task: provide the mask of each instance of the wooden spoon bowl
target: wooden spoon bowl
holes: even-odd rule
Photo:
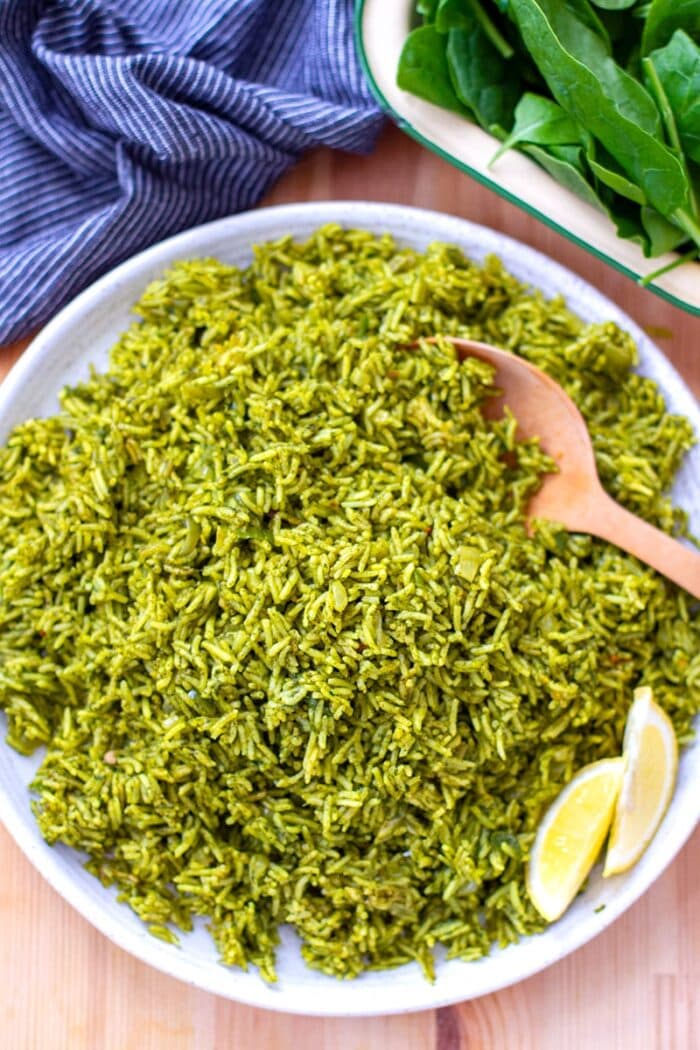
[[[538,518],[560,523],[570,531],[587,533],[611,542],[653,568],[700,600],[700,554],[625,509],[604,491],[598,476],[591,437],[580,411],[558,383],[541,370],[514,354],[483,343],[460,338],[444,337],[454,345],[461,359],[471,355],[486,361],[496,367],[496,383],[502,395],[489,404],[489,415],[500,414],[507,405],[518,423],[517,434],[519,438],[538,437],[542,448],[557,464],[558,472],[543,475],[541,486],[528,505],[527,520]]]

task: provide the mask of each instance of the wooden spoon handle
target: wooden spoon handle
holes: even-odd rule
[[[586,531],[610,542],[636,557],[683,588],[696,598],[700,599],[700,554],[629,512],[604,492],[590,504]]]

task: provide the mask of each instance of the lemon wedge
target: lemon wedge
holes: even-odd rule
[[[666,811],[675,787],[678,763],[678,748],[676,735],[672,724],[666,713],[654,702],[651,688],[643,687],[635,690],[633,702],[627,720],[623,744],[624,774],[614,816],[603,873],[606,877],[626,871],[638,860],[651,841]]]
[[[573,899],[594,864],[610,827],[624,772],[624,759],[620,757],[599,761],[585,766],[553,802],[540,824],[531,853],[527,874],[527,888],[532,902],[545,919],[553,921],[561,916]]]

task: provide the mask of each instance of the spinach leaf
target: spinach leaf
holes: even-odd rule
[[[649,237],[641,222],[639,207],[603,188],[596,190],[586,178],[581,147],[562,146],[552,147],[547,150],[537,146],[524,146],[522,150],[534,158],[555,180],[598,211],[607,215],[614,224],[619,237],[636,242],[647,257],[650,253],[650,242]],[[678,230],[681,237],[685,239],[685,234]]]
[[[663,88],[664,94],[672,112],[680,144],[689,157],[700,164],[700,49],[683,30],[676,30],[666,46],[651,53],[646,61],[651,64]]]
[[[435,25],[439,32],[445,33],[454,28],[462,28],[474,21],[468,0],[439,0],[435,20]]]
[[[670,39],[676,29],[684,29],[692,39],[700,38],[700,0],[652,0],[642,36],[642,54],[645,55],[665,45]]]
[[[570,14],[562,20],[560,6],[553,0],[511,0],[510,9],[514,14],[525,44],[537,63],[555,98],[577,120],[601,141],[632,181],[637,183],[650,203],[700,243],[700,230],[693,214],[688,178],[678,158],[661,140],[661,123],[655,104],[641,85],[626,74],[605,52],[583,24],[576,26]]]
[[[682,148],[674,114],[669,101],[663,84],[650,56],[644,56],[641,60],[641,68],[645,81],[650,93],[654,98],[661,114],[666,134],[667,140],[683,164],[684,158]]]
[[[589,30],[596,35],[603,41],[608,52],[611,50],[611,40],[604,16],[593,8],[589,0],[562,0],[557,4],[563,18],[571,17],[584,25]],[[510,0],[507,4],[509,14],[517,25],[517,20],[514,16]]]
[[[414,29],[406,39],[400,56],[397,74],[397,83],[399,87],[443,108],[464,114],[469,112],[463,105],[455,93],[450,77],[446,52],[446,37],[438,32],[431,24]]]
[[[628,75],[611,57],[607,44],[569,9],[555,0],[511,0],[511,8],[515,12],[524,41],[553,93],[557,97],[552,81],[565,93],[570,83],[578,97],[586,94],[584,83],[595,83],[597,96],[607,96],[617,110],[651,135],[661,136],[661,124],[656,106],[641,84]],[[572,108],[560,97],[559,102],[567,109]],[[586,110],[596,110],[592,104]]]
[[[510,58],[514,53],[514,49],[493,20],[484,10],[479,0],[439,0],[439,4],[436,19],[436,27],[441,32],[445,33],[454,28],[471,29],[475,21],[480,25],[484,35],[499,54],[505,58]]]
[[[646,196],[639,186],[629,180],[613,158],[602,147],[595,150],[590,147],[586,158],[590,169],[599,181],[625,198],[637,204],[642,205],[646,204]]]
[[[639,242],[646,255],[672,250],[690,239],[700,246],[700,212],[695,197],[700,181],[700,39],[700,0],[416,0],[416,9],[427,24],[410,34],[402,51],[397,78],[399,86],[435,104],[476,119],[480,125],[505,141],[490,163],[515,146],[529,154],[560,183],[614,220],[619,235]]]
[[[624,199],[613,195],[608,207],[608,211],[611,219],[615,225],[618,236],[622,238],[637,243],[647,257],[651,254],[648,236],[641,222],[640,209]]]
[[[504,58],[509,58],[513,56],[514,52],[514,48],[500,31],[496,24],[485,11],[479,0],[469,0],[470,5],[477,21],[479,23],[484,34],[490,41],[493,46],[500,54]]]
[[[642,208],[626,199],[601,187],[600,192],[608,214],[615,226],[618,237],[637,243],[646,258],[666,250],[665,242],[654,236],[653,241],[643,221],[642,212],[651,211],[651,209]],[[675,234],[680,243],[687,238],[683,231],[674,226]],[[660,219],[658,213],[653,213]]]
[[[553,100],[529,92],[523,94],[515,109],[515,122],[508,137],[489,162],[489,168],[505,152],[521,142],[536,145],[562,145],[582,142],[583,131],[575,120]]]
[[[648,236],[649,242],[648,254],[652,256],[663,254],[676,249],[682,245],[687,239],[685,232],[667,220],[654,209],[644,206],[641,210],[641,219],[644,229]]]
[[[543,148],[552,156],[566,162],[574,167],[587,178],[591,187],[595,189],[593,185],[592,180],[588,179],[589,173],[585,159],[583,150],[580,144],[576,145],[571,144],[567,145],[552,145]]]
[[[475,16],[470,14],[471,24],[466,20],[463,28],[450,29],[447,38],[447,60],[453,86],[458,98],[472,110],[481,126],[492,131],[499,137],[503,137],[513,121],[514,108],[522,89],[519,74],[516,67],[504,59],[486,35]]]
[[[644,75],[650,90],[656,100],[663,118],[668,140],[683,167],[690,186],[689,194],[694,213],[698,213],[697,197],[696,190],[700,185],[700,181],[694,178],[689,166],[690,162],[684,152],[676,120],[676,116],[670,102],[665,86],[654,61],[654,56],[661,53],[664,49],[660,50],[642,58],[641,62]]]
[[[581,199],[600,211],[606,212],[606,208],[582,172],[581,167],[570,160],[557,155],[553,152],[536,145],[525,145],[522,150],[534,159],[561,185],[568,189]]]

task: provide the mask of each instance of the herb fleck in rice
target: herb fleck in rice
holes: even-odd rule
[[[527,536],[523,510],[548,462],[535,442],[517,443],[513,420],[485,421],[479,409],[493,388],[491,370],[478,360],[458,364],[449,345],[406,346],[437,331],[483,339],[522,354],[562,382],[589,420],[603,482],[628,507],[669,531],[684,524],[664,494],[693,435],[687,421],[668,414],[655,384],[633,373],[635,346],[614,324],[587,325],[518,283],[494,258],[477,267],[453,247],[436,243],[423,254],[397,247],[390,238],[328,226],[301,245],[288,238],[258,247],[246,271],[209,260],[181,263],[147,290],[138,308],[141,318],[114,346],[109,370],[63,393],[61,414],[17,426],[0,455],[0,705],[9,720],[8,742],[24,753],[47,747],[35,784],[35,813],[44,836],[87,852],[89,870],[119,892],[155,934],[170,939],[205,915],[224,963],[256,966],[273,980],[279,925],[295,926],[308,964],[342,978],[416,959],[430,976],[435,945],[467,960],[543,927],[524,889],[524,866],[541,811],[583,763],[618,753],[632,688],[649,683],[684,740],[700,703],[700,630],[686,594],[609,545],[547,525]]]

